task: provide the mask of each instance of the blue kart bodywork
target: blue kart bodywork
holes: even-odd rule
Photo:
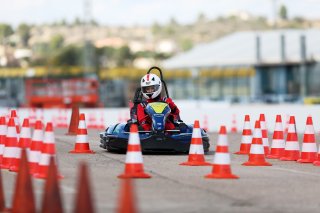
[[[139,131],[139,135],[141,143],[142,152],[167,152],[184,153],[188,153],[191,141],[192,135],[193,125],[186,125],[186,127],[182,130],[177,129],[177,130],[161,132],[153,132]],[[100,133],[100,147],[104,148],[111,152],[125,153],[126,152],[129,136],[129,124],[119,123],[120,124],[113,125],[107,128],[105,132]],[[207,153],[209,149],[209,138],[206,132],[201,128],[201,132],[204,150]]]

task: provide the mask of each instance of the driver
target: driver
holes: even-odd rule
[[[179,114],[180,112],[178,108],[174,103],[171,98],[161,97],[162,85],[161,79],[156,75],[154,74],[147,74],[141,78],[141,91],[146,101],[141,103],[137,106],[137,118],[138,122],[142,128],[146,131],[150,131],[152,122],[150,116],[145,113],[145,109],[148,103],[157,102],[164,102],[168,104],[171,109],[171,111],[170,115],[169,115],[165,125],[165,129],[170,130],[175,129],[175,125],[174,125],[180,118]]]

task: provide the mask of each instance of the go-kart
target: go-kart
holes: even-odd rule
[[[193,125],[187,125],[180,120],[175,123],[176,128],[172,130],[165,130],[165,124],[171,111],[171,110],[168,104],[164,102],[155,102],[147,104],[145,111],[151,117],[152,123],[152,127],[151,131],[145,131],[140,127],[138,132],[139,134],[141,144],[142,152],[146,153],[149,152],[164,152],[168,153],[172,152],[179,153],[188,153],[192,137]],[[138,124],[136,116],[136,106],[141,103],[142,99],[143,99],[140,88],[135,92],[134,104],[130,110],[131,119],[126,122],[128,123],[120,123],[112,125],[105,130],[105,132],[100,133],[100,147],[106,149],[110,152],[126,153],[126,151],[130,132],[130,127],[133,123]],[[201,133],[204,150],[207,153],[209,149],[209,138],[205,130],[201,129]],[[161,68],[156,67],[151,67],[147,73],[150,73],[152,69],[157,69],[160,73],[161,78],[167,97],[169,97],[166,85],[163,79]]]

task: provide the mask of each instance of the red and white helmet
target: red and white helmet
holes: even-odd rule
[[[162,89],[162,84],[161,80],[157,75],[153,74],[147,74],[141,78],[141,91],[143,95],[146,99],[153,99],[155,98],[161,93]]]

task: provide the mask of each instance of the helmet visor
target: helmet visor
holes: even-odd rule
[[[160,86],[161,85],[150,85],[152,86],[148,86],[142,87],[142,92],[145,93],[152,93],[158,90]]]

